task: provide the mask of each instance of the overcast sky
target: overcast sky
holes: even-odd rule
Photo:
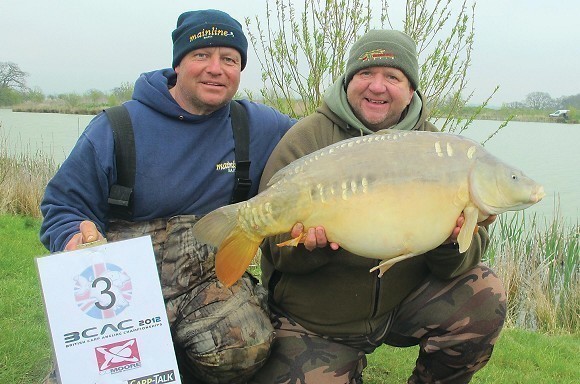
[[[242,23],[245,17],[265,17],[265,0],[223,0],[212,2],[165,0],[54,0],[50,1],[30,0],[0,0],[0,62],[13,62],[28,74],[27,83],[30,88],[39,87],[46,95],[72,92],[83,93],[91,88],[107,92],[125,82],[133,83],[140,73],[170,66],[172,57],[171,34],[179,14],[184,11],[205,8],[218,8],[227,12]],[[474,50],[467,89],[474,92],[474,101],[481,102],[499,84],[500,90],[491,101],[491,105],[500,105],[505,102],[523,101],[530,92],[547,92],[553,98],[580,94],[580,28],[578,24],[580,0],[479,0],[476,5],[475,24],[476,31]],[[259,64],[251,47],[248,66],[242,74],[241,89],[257,89],[262,85]],[[393,15],[403,15],[405,1],[393,0],[390,4]],[[294,5],[301,6],[304,0],[293,0]],[[400,17],[396,20],[395,28],[401,28]],[[461,0],[454,0],[453,4],[460,4]]]

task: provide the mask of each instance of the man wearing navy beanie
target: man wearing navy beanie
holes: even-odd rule
[[[266,362],[274,336],[274,331],[268,316],[267,291],[248,273],[229,288],[218,281],[215,271],[215,250],[193,237],[192,228],[199,218],[213,210],[236,201],[242,201],[257,194],[260,178],[268,158],[279,140],[296,121],[270,107],[246,100],[232,100],[239,87],[241,72],[246,67],[248,42],[239,23],[225,12],[210,9],[186,12],[180,15],[172,35],[173,46],[172,67],[142,73],[135,83],[132,99],[124,104],[133,127],[135,164],[132,172],[116,161],[115,148],[120,140],[115,141],[111,122],[103,112],[91,121],[73,149],[46,188],[41,208],[44,218],[40,233],[41,242],[52,252],[73,250],[82,244],[105,238],[114,241],[149,235],[152,241],[182,383],[243,384]],[[115,206],[109,206],[109,192],[122,185],[118,175],[134,174],[134,182],[125,215],[119,216]],[[87,377],[78,378],[77,383],[103,381],[87,372]],[[236,140],[234,132],[247,131],[249,138],[245,141]],[[45,378],[45,384],[57,384],[57,371]],[[238,176],[236,169],[245,169],[247,164],[249,168],[247,176]],[[247,158],[235,156],[247,151]],[[103,368],[101,375],[112,372]],[[136,372],[134,378],[146,375]]]
[[[191,51],[199,48],[208,47],[230,47],[235,49],[241,54],[241,71],[245,68],[247,60],[247,54],[248,42],[242,30],[241,24],[226,13],[218,10],[202,10],[186,12],[180,15],[177,22],[177,28],[172,32],[173,46],[173,68],[177,67],[184,56]]]

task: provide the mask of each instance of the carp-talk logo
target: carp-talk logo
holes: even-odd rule
[[[127,381],[127,384],[157,384],[175,382],[175,372],[172,370],[156,373],[151,375],[133,379]]]
[[[130,339],[97,347],[95,350],[99,371],[102,373],[110,372],[112,374],[141,367],[140,357],[136,339]]]
[[[374,50],[365,52],[365,53],[361,55],[358,59],[364,62],[364,61],[368,61],[380,59],[394,59],[395,57],[393,53],[388,52],[384,49],[376,49]]]
[[[190,34],[189,41],[191,42],[197,39],[201,38],[206,39],[220,36],[227,37],[235,37],[234,33],[231,31],[226,30],[214,27],[213,25],[211,29],[203,29],[199,32],[195,34],[191,35]]]
[[[121,268],[114,264],[101,262],[103,263],[96,263],[87,268],[80,274],[74,277],[74,294],[77,305],[85,314],[96,319],[105,319],[114,317],[119,314],[128,307],[132,296],[132,285],[130,277]]]

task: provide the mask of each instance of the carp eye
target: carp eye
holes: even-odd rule
[[[518,176],[514,174],[513,173],[511,177],[513,181],[518,180]]]

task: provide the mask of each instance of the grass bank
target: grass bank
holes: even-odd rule
[[[34,258],[48,253],[38,242],[39,219],[10,215],[0,215],[0,312],[0,328],[2,335],[0,346],[0,383],[27,384],[40,383],[50,366],[51,350]],[[501,334],[490,363],[474,377],[473,383],[500,384],[529,383],[577,383],[577,368],[580,364],[580,338],[579,334],[548,334],[512,328],[508,328]],[[369,363],[364,375],[366,384],[392,384],[405,382],[413,368],[417,352],[417,347],[403,349],[383,346],[368,357]]]
[[[37,272],[34,263],[34,257],[48,253],[38,240],[39,220],[27,217],[13,216],[0,216],[0,314],[0,333],[0,383],[9,383],[26,384],[39,383],[46,373],[50,363],[50,356],[51,352]]]

